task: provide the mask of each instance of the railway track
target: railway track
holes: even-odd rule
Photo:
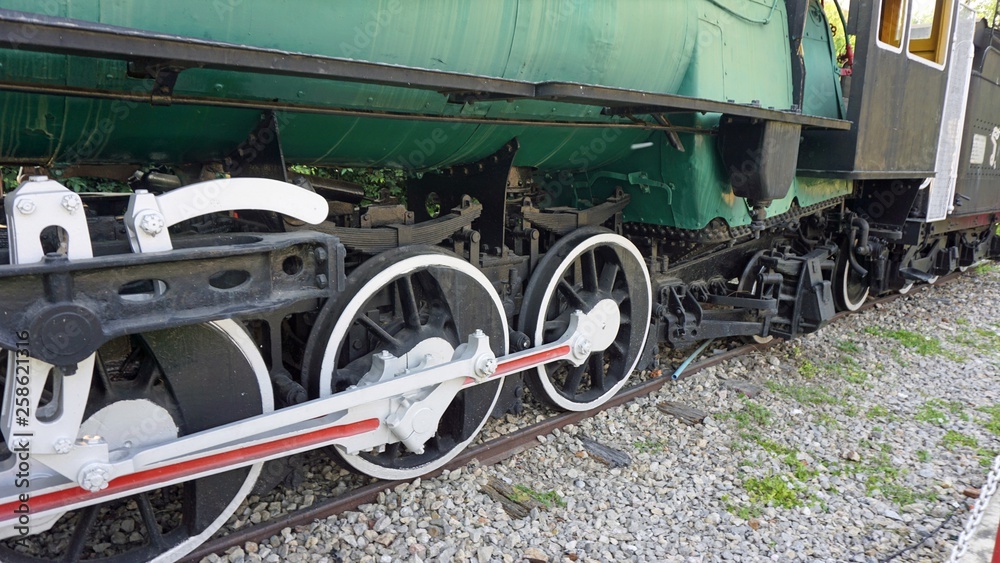
[[[539,444],[538,437],[594,416],[601,412],[653,393],[669,382],[674,381],[669,375],[664,375],[624,388],[606,403],[590,411],[562,413],[508,434],[467,449],[448,464],[427,476],[433,477],[445,471],[460,468],[475,460],[484,465],[496,464]],[[210,540],[182,559],[184,563],[196,562],[212,554],[223,554],[227,549],[249,542],[260,542],[279,533],[284,528],[298,526],[353,510],[364,504],[375,502],[379,493],[409,480],[380,481],[356,488],[345,494],[319,502],[307,508],[284,514],[260,524],[245,527],[233,533]],[[677,378],[686,379],[708,368],[750,353],[768,348],[777,343],[777,339],[765,343],[749,343],[692,363]],[[865,303],[858,312],[891,302],[904,295],[892,294]],[[949,283],[959,278],[958,272],[938,279],[935,286]],[[850,313],[842,312],[833,317],[835,323]],[[920,291],[929,286],[917,286],[916,290]]]

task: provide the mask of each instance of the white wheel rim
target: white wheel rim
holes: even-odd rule
[[[267,367],[254,342],[238,322],[231,320],[223,320],[206,323],[226,336],[248,362],[256,375],[260,390],[262,414],[274,411],[273,394]],[[225,523],[254,487],[264,464],[264,462],[252,465],[246,479],[237,493],[222,512],[206,529],[196,536],[191,537],[153,559],[152,562],[165,563],[177,561],[213,536],[216,531]]]
[[[646,310],[652,312],[652,294],[650,278],[644,259],[639,251],[628,239],[612,233],[594,235],[587,239],[573,249],[562,261],[546,287],[541,303],[533,340],[536,344],[543,341],[544,337],[545,312],[560,280],[568,268],[581,254],[590,249],[603,244],[612,244],[622,247],[635,258],[642,268],[643,278],[647,291]],[[615,394],[627,381],[642,355],[640,350],[620,381],[596,399],[585,403],[570,400],[559,393],[549,377],[544,366],[537,368],[538,378],[549,399],[558,406],[568,411],[580,412],[589,410],[602,404]],[[631,322],[643,322],[645,327],[641,342],[645,343],[648,336],[649,322],[634,318]]]
[[[503,344],[503,354],[509,350],[509,328],[501,299],[486,276],[470,263],[453,256],[438,254],[428,254],[410,257],[390,265],[375,276],[354,296],[338,319],[324,348],[319,376],[319,392],[321,397],[332,395],[332,382],[333,366],[340,343],[345,337],[361,307],[375,294],[398,277],[415,272],[428,266],[445,267],[467,275],[488,292],[502,322]],[[452,460],[477,436],[488,419],[488,414],[466,440],[455,445],[450,452],[423,465],[409,468],[387,468],[372,462],[358,455],[349,454],[344,448],[337,447],[339,454],[355,469],[373,477],[388,480],[411,478],[437,469]],[[493,410],[502,390],[502,384],[494,396],[488,412]]]
[[[852,302],[849,287],[849,282],[851,270],[850,263],[844,269],[841,282],[841,288],[842,296],[846,309],[851,312],[856,312],[863,306],[870,293],[870,287],[867,287],[861,296],[856,302]]]

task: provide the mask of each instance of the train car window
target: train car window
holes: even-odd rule
[[[913,0],[908,49],[911,54],[938,65],[944,65],[949,37],[953,0]]]
[[[883,0],[881,7],[880,14],[878,40],[886,46],[894,47],[900,49],[902,44],[907,2],[904,0]]]

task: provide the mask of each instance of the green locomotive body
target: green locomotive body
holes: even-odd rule
[[[785,109],[793,106],[788,17],[784,2],[767,0],[727,4],[705,0],[603,0],[591,2],[522,1],[336,2],[214,0],[209,3],[50,2],[45,7],[48,15],[230,43],[404,66],[534,82],[557,81],[672,94]],[[699,230],[718,217],[733,227],[750,223],[747,207],[733,193],[711,135],[682,134],[685,153],[674,151],[665,135],[644,129],[559,127],[556,122],[628,123],[627,117],[602,115],[601,107],[537,100],[454,103],[437,93],[396,87],[193,68],[179,73],[173,94],[199,98],[286,103],[369,112],[355,115],[309,115],[279,111],[283,150],[288,162],[319,166],[391,167],[422,171],[479,161],[516,137],[521,145],[514,164],[544,171],[579,171],[573,185],[586,186],[561,194],[575,206],[614,191],[622,174],[641,173],[646,183],[624,187],[635,199],[625,220]],[[184,105],[156,106],[121,100],[0,93],[6,131],[0,138],[0,161],[42,164],[54,169],[75,164],[220,162],[257,122],[258,110]],[[109,91],[147,91],[151,80],[128,77],[125,61],[16,51],[0,51],[2,70],[10,81]],[[808,82],[804,113],[834,118],[843,117],[833,42],[821,7],[812,5],[804,48]],[[809,180],[795,183],[787,196],[770,207],[770,215],[786,212],[794,198],[804,207],[847,192],[845,182]],[[399,120],[407,115],[535,121],[530,125]],[[706,131],[718,125],[719,114],[681,116],[678,121]],[[37,2],[15,0],[6,8],[39,13]]]

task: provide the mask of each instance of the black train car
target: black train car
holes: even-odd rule
[[[1000,71],[995,35],[984,19],[978,23],[972,10],[953,1],[938,1],[919,23],[913,2],[902,0],[860,0],[851,3],[848,33],[859,37],[851,74],[843,81],[848,119],[855,123],[850,131],[805,131],[799,166],[821,175],[854,179],[856,197],[848,201],[847,208],[867,223],[870,240],[865,253],[852,256],[865,274],[845,277],[855,286],[853,305],[860,306],[863,295],[909,290],[915,282],[933,282],[938,276],[979,263],[989,255],[1000,205],[997,187],[996,142],[999,138],[997,82]]]

